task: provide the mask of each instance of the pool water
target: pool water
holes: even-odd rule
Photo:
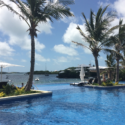
[[[0,125],[125,125],[125,89],[102,90],[98,90],[93,88],[75,87],[65,83],[66,84],[52,84],[37,86],[40,88],[46,90],[53,90],[53,94],[52,97],[47,97],[31,99],[16,101],[9,103],[4,104],[0,104]]]

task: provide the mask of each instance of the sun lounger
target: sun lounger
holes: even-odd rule
[[[82,81],[84,82],[74,83],[70,83],[70,85],[73,85],[82,86],[88,83],[88,81]]]

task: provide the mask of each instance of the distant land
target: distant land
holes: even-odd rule
[[[49,70],[45,71],[41,70],[42,71],[34,71],[34,74],[57,74],[61,71],[47,71]],[[28,74],[29,74],[29,72],[25,73]]]

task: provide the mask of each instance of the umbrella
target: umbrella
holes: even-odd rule
[[[84,81],[85,72],[84,71],[84,67],[81,65],[80,77],[81,81]]]
[[[0,62],[1,74],[1,82],[2,80],[2,68],[10,67],[15,66],[17,66],[24,67],[24,66],[12,64],[3,62]]]

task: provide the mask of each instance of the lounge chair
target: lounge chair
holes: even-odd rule
[[[92,84],[93,78],[91,78],[88,80],[88,84]]]
[[[94,83],[98,83],[98,78],[94,78],[92,82],[92,85]]]

